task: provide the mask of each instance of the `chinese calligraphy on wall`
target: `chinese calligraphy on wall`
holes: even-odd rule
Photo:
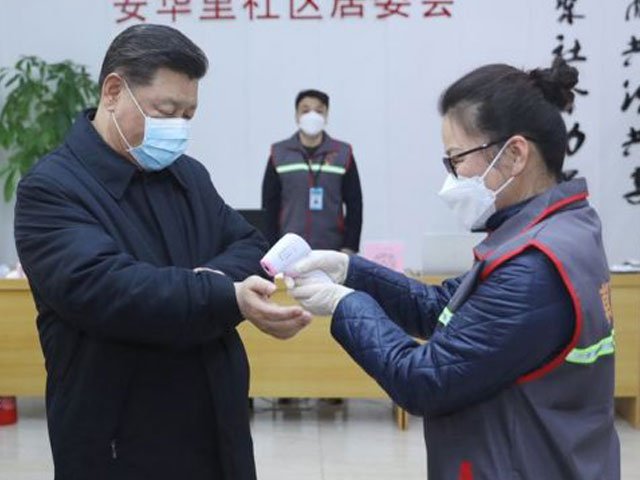
[[[194,16],[203,21],[231,21],[244,19],[250,21],[279,20],[314,20],[354,18],[358,19],[373,18],[377,20],[383,20],[395,18],[404,19],[414,16],[425,18],[450,18],[453,14],[454,0],[401,0],[372,1],[368,0],[288,0],[276,2],[272,0],[113,0],[113,6],[118,13],[116,23],[131,22],[147,22],[150,16],[158,17],[165,16],[175,23],[182,17]]]
[[[640,111],[640,83],[637,79],[640,66],[640,38],[634,34],[630,33],[628,42],[624,47],[621,54],[623,58],[621,65],[625,72],[625,80],[622,85],[623,91],[623,99],[621,105],[621,112],[630,124],[626,137],[621,146],[623,160],[629,162],[631,172],[630,177],[631,189],[622,195],[629,204],[640,205],[640,162],[638,162],[638,151],[640,151],[640,126],[637,122]],[[626,23],[630,32],[632,32],[640,19],[640,0],[633,0],[626,8],[624,14]]]

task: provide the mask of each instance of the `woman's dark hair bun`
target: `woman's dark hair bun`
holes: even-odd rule
[[[529,76],[537,87],[541,90],[546,100],[556,106],[562,111],[571,112],[573,105],[575,96],[573,90],[578,82],[579,73],[577,69],[568,65],[564,59],[560,56],[556,56],[551,67],[546,69],[534,69],[529,72]]]

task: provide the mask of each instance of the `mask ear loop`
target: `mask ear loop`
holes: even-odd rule
[[[501,193],[514,179],[515,177],[512,176],[500,187],[494,192],[494,194],[497,198],[497,195]]]
[[[494,158],[480,178],[484,181],[485,177],[487,176],[489,171],[492,169],[503,153],[508,145],[508,140],[498,152]]]
[[[132,92],[127,81],[123,77],[119,76],[125,86],[125,87],[134,103],[146,121],[147,117]],[[122,139],[126,145],[130,153],[135,147],[130,144],[125,136],[122,131],[115,117],[115,113],[111,110],[111,115],[117,130]]]
[[[481,177],[480,178],[484,185],[484,179],[488,174],[488,173],[493,167],[504,152],[509,143],[508,140],[505,144],[498,152]],[[497,190],[493,192],[495,198],[513,181],[515,177],[511,176],[502,186],[500,186]]]
[[[127,149],[130,153],[133,148],[124,135],[115,117],[115,114],[112,110],[111,115],[112,119],[117,130],[122,139],[126,145]]]
[[[125,79],[121,77],[124,84],[131,98],[141,114],[145,117],[146,120],[147,116],[141,107],[134,95],[128,84],[128,83]]]

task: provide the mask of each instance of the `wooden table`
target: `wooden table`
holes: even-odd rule
[[[12,280],[0,279],[0,396],[7,395],[43,396],[45,388],[45,378],[44,361],[38,337],[35,320],[36,316],[36,311],[28,284],[25,280]]]
[[[239,330],[247,349],[252,372],[251,377],[250,395],[254,397],[299,397],[388,398],[382,389],[347,356],[329,334],[329,318],[316,318],[313,323],[292,340],[280,341],[263,334],[246,321]],[[42,356],[35,325],[35,310],[27,282],[23,280],[0,280],[0,395],[43,395],[45,375]],[[614,274],[612,278],[612,299],[616,336],[616,407],[619,413],[637,428],[640,428],[640,274]],[[407,414],[397,408],[397,422],[401,428],[406,427]],[[280,290],[275,296],[275,300],[284,303],[293,302]],[[439,283],[443,277],[423,277],[428,283]]]
[[[621,416],[626,419],[636,428],[640,428],[640,274],[613,274],[611,284],[611,291],[614,320],[616,351],[616,363],[615,367],[616,381],[615,389],[616,409]]]

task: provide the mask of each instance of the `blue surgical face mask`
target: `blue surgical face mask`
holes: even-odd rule
[[[142,109],[125,80],[124,84],[136,106],[145,119],[144,136],[141,144],[135,147],[130,145],[120,128],[113,112],[111,113],[115,126],[128,149],[127,150],[133,157],[142,169],[149,171],[158,171],[168,167],[186,151],[190,130],[190,122],[182,118],[155,118],[147,116]]]

